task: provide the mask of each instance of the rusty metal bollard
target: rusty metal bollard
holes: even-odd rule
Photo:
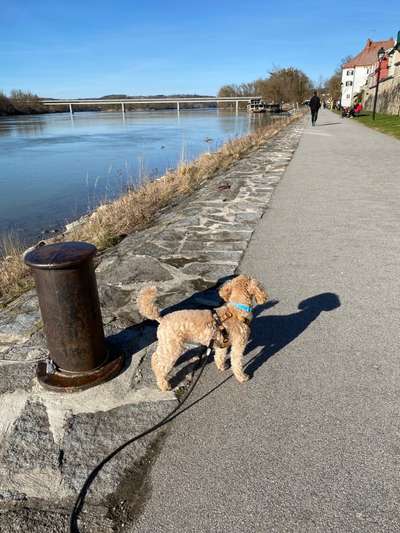
[[[58,391],[74,391],[86,389],[110,379],[119,372],[123,364],[123,357],[112,358],[108,355],[104,334],[94,269],[93,258],[96,252],[96,247],[86,242],[66,242],[41,246],[27,253],[24,261],[33,270],[51,363],[40,362],[37,369],[38,380],[46,388]]]

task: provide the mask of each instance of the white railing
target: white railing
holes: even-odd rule
[[[125,105],[150,104],[175,104],[179,114],[181,104],[192,103],[226,103],[230,102],[235,104],[236,113],[238,113],[239,107],[239,102],[249,102],[251,99],[260,97],[248,96],[242,96],[240,97],[204,97],[182,98],[125,98],[119,99],[115,98],[91,99],[68,99],[42,100],[42,104],[46,106],[68,106],[71,116],[73,113],[73,105],[77,105],[82,106],[86,105],[97,106],[115,104],[121,106],[122,114],[125,115]]]

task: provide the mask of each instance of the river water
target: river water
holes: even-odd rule
[[[123,119],[122,113],[90,112],[75,113],[72,118],[66,113],[11,117],[0,117],[0,234],[11,234],[27,245],[55,230],[63,228],[66,223],[95,208],[100,202],[114,198],[124,192],[128,186],[140,183],[143,179],[160,176],[169,168],[174,168],[182,160],[192,160],[202,153],[215,150],[228,139],[244,135],[260,123],[260,117],[250,117],[245,113],[234,114],[228,111],[201,110],[170,111],[128,112]]]

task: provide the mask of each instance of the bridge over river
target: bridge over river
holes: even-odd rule
[[[94,105],[98,106],[114,104],[120,106],[123,116],[125,115],[125,105],[160,104],[175,104],[179,114],[181,104],[194,103],[212,103],[216,104],[221,103],[235,103],[235,110],[237,115],[239,108],[239,102],[244,102],[248,103],[252,98],[259,98],[261,97],[247,96],[243,96],[241,97],[204,97],[182,98],[124,98],[120,99],[116,98],[104,99],[75,99],[63,100],[65,99],[43,100],[42,103],[46,106],[64,106],[68,107],[71,115],[73,114],[73,106]]]

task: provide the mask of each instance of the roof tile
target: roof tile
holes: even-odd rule
[[[386,50],[393,47],[395,44],[394,38],[389,38],[391,39],[380,41],[373,41],[370,39],[368,39],[364,48],[359,54],[352,58],[343,65],[342,64],[342,68],[353,68],[357,66],[367,66],[374,65],[377,61],[377,54],[378,50],[382,47]]]

